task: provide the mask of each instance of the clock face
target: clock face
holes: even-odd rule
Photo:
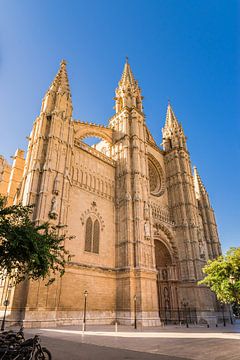
[[[151,195],[155,196],[159,196],[162,195],[163,191],[163,179],[161,175],[161,169],[160,164],[156,163],[159,165],[157,167],[154,162],[149,158],[148,160],[149,176],[150,191]]]

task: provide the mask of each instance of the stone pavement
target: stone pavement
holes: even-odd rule
[[[157,359],[162,360],[240,360],[240,327],[228,325],[226,328],[222,327],[215,328],[197,327],[197,326],[188,328],[176,326],[168,326],[164,328],[147,328],[134,330],[133,328],[120,326],[118,328],[118,332],[115,332],[114,326],[88,326],[87,331],[83,333],[79,327],[73,326],[51,329],[29,329],[25,331],[27,336],[36,333],[41,335],[43,345],[47,346],[53,355],[53,360],[73,360],[77,359],[90,360],[119,360],[128,359],[151,360]]]

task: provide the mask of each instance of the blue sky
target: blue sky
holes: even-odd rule
[[[192,165],[196,165],[209,193],[212,204],[215,210],[220,236],[224,250],[231,246],[240,246],[239,226],[240,218],[240,157],[239,92],[239,36],[239,0],[123,0],[119,2],[110,0],[81,1],[41,0],[30,1],[2,0],[0,16],[0,153],[9,159],[17,147],[26,149],[27,143],[26,136],[30,133],[33,120],[39,113],[42,97],[56,73],[61,59],[67,59],[74,109],[74,117],[81,120],[107,124],[107,119],[114,114],[113,104],[114,91],[121,74],[126,55],[128,55],[132,69],[141,86],[144,97],[144,109],[148,125],[158,144],[161,144],[161,129],[164,123],[168,97],[176,114],[188,138],[188,147],[191,155]]]

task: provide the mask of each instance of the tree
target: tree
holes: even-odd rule
[[[31,279],[35,280],[42,279],[48,279],[47,285],[51,284],[55,279],[55,277],[58,273],[61,277],[65,271],[65,265],[70,259],[69,251],[65,250],[64,243],[67,238],[72,238],[65,235],[58,235],[58,228],[46,222],[40,225],[35,225],[30,218],[32,211],[32,206],[15,205],[11,206],[6,206],[6,199],[0,196],[0,276],[7,276],[14,279],[15,284],[27,279]]]
[[[214,260],[209,260],[207,264],[203,269],[203,271],[206,275],[204,279],[198,283],[200,284],[204,284],[208,286],[216,295],[219,300],[224,303],[235,304],[240,305],[240,248],[231,248],[227,252],[225,256],[220,256]]]

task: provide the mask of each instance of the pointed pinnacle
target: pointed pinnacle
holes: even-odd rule
[[[169,127],[170,128],[174,127],[179,126],[178,120],[177,119],[175,115],[171,106],[170,101],[168,101],[168,104],[166,118],[165,127]]]
[[[206,193],[206,190],[201,179],[201,178],[199,174],[196,166],[193,167],[194,171],[194,183],[196,194],[199,194],[200,196],[200,192],[205,193]]]
[[[124,68],[121,79],[119,83],[119,86],[122,86],[127,84],[128,83],[132,86],[137,86],[137,82],[134,77],[129,63],[128,61],[128,57],[126,57],[126,61],[124,67]]]
[[[198,198],[199,200],[201,196],[200,193],[201,191],[200,190],[201,186],[199,180],[196,166],[194,166],[193,170],[194,169],[193,175],[194,185],[194,187],[197,200]]]
[[[70,92],[70,90],[68,78],[66,66],[66,61],[64,60],[62,60],[60,64],[60,67],[57,74],[54,79],[50,87],[51,87],[52,90],[57,92],[60,89],[62,91]]]

